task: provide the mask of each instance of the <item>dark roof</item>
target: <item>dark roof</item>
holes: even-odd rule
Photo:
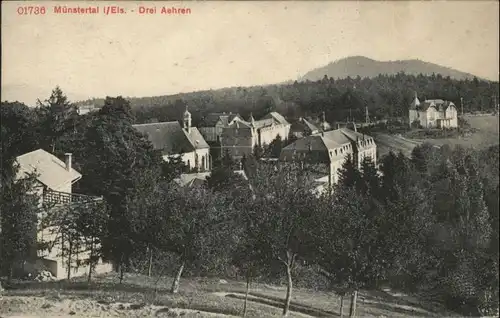
[[[316,134],[314,134],[297,140],[291,144],[283,148],[281,157],[285,160],[291,158],[290,156],[295,152],[305,152],[309,151],[316,152],[327,152],[332,149],[337,148],[347,144],[356,143],[357,139],[369,138],[373,140],[372,136],[365,135],[346,128],[343,128]]]
[[[414,100],[411,102],[413,103],[411,103],[409,108],[415,110],[419,107],[420,103],[419,99],[417,99],[419,98],[415,96]]]
[[[241,137],[251,137],[252,135],[252,128],[250,124],[246,122],[239,121],[235,121],[230,125],[222,130],[222,136],[225,138],[234,138],[238,139]],[[239,129],[237,133],[236,134],[235,129]]]
[[[332,129],[331,125],[327,122],[319,118],[314,119],[310,117],[306,117],[306,120],[316,126],[318,130],[325,131],[331,130]]]
[[[312,132],[320,130],[317,127],[306,119],[302,118],[298,121],[301,123],[306,127]]]
[[[196,127],[191,127],[189,133],[184,129],[181,126],[178,121],[170,122],[153,123],[133,125],[138,131],[146,135],[153,145],[155,150],[161,150],[163,154],[179,154],[193,151],[196,149],[210,148]]]
[[[445,111],[450,105],[455,106],[453,102],[449,101],[445,101],[441,99],[435,99],[433,100],[426,100],[418,105],[416,108],[420,111],[426,111],[428,108],[433,107],[437,110],[440,111]]]

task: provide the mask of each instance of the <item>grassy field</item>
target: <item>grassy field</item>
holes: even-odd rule
[[[484,149],[494,145],[499,144],[499,116],[487,115],[478,116],[466,115],[464,117],[471,127],[477,129],[477,131],[469,136],[456,138],[436,139],[426,139],[425,141],[438,146],[445,145],[453,146],[460,145],[466,147],[473,147],[479,149]]]
[[[167,278],[161,279],[155,289],[156,279],[144,276],[131,274],[126,276],[123,283],[119,285],[118,278],[114,275],[100,276],[90,285],[81,280],[54,282],[25,282],[14,285],[3,293],[3,297],[0,301],[0,317],[144,317],[148,316],[171,317],[241,317],[245,287],[245,283],[236,281],[213,279],[182,279],[179,295],[167,293],[172,279]],[[445,310],[439,305],[421,301],[417,298],[385,291],[361,291],[358,300],[358,317],[429,317],[458,316]],[[340,297],[332,293],[320,292],[302,289],[294,289],[290,317],[339,317]],[[281,305],[285,295],[285,288],[280,286],[271,286],[263,284],[254,284],[251,288],[247,313],[247,317],[281,317]],[[348,314],[349,302],[347,298],[344,303],[344,315]]]
[[[406,156],[410,156],[413,148],[421,143],[420,141],[416,141],[404,138],[400,136],[383,133],[373,133],[374,138],[377,146],[378,156],[379,158],[387,154],[391,151],[397,153],[400,151]]]
[[[416,145],[426,142],[436,146],[448,145],[452,147],[459,145],[466,147],[473,147],[479,149],[484,149],[494,145],[499,144],[499,117],[492,115],[483,115],[479,116],[465,115],[465,119],[476,132],[472,133],[468,136],[461,136],[450,138],[437,138],[415,139],[406,138],[400,135],[394,135],[386,133],[372,133],[377,144],[378,152],[380,157],[391,151],[397,152],[402,151],[406,156],[410,156],[411,152]]]

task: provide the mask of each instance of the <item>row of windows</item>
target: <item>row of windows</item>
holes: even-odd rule
[[[372,140],[371,138],[364,141],[362,139],[360,142],[361,146],[365,146],[374,144],[373,138]]]

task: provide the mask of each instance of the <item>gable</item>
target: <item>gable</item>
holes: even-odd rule
[[[42,149],[40,149],[27,153],[17,157],[16,161],[19,165],[19,170],[16,178],[19,179],[27,178],[30,174],[37,173],[37,180],[44,185],[51,189],[57,189],[64,185],[73,183],[80,179],[82,176],[79,172],[72,168],[68,171],[64,162],[52,154]]]

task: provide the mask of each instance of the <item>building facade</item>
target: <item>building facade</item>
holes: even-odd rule
[[[42,269],[50,271],[55,278],[59,279],[78,276],[88,274],[90,267],[81,261],[90,260],[90,252],[86,250],[79,250],[72,246],[73,257],[66,257],[64,252],[69,250],[70,244],[63,232],[53,221],[59,217],[66,217],[71,212],[71,207],[77,205],[102,204],[102,198],[98,197],[72,193],[72,185],[83,176],[72,167],[72,156],[67,152],[65,163],[53,155],[41,149],[37,150],[17,157],[16,161],[19,166],[17,181],[26,178],[33,173],[36,177],[36,183],[35,190],[40,198],[40,205],[45,208],[37,215],[38,223],[37,239],[38,243],[47,247],[38,251],[38,257],[35,266]],[[94,270],[97,274],[112,271],[112,265],[99,260]]]
[[[223,129],[228,127],[236,121],[240,121],[244,122],[243,118],[239,114],[235,114],[229,113],[230,114],[222,113],[209,113],[203,120],[203,127],[198,128],[201,133],[207,142],[220,142],[220,136],[222,135]]]
[[[328,183],[331,185],[338,183],[338,173],[345,161],[348,155],[352,157],[356,166],[360,168],[365,157],[369,157],[374,164],[377,165],[377,154],[375,141],[372,137],[347,128],[341,128],[334,130],[314,134],[300,139],[284,148],[281,153],[280,160],[285,161],[294,161],[301,160],[313,163],[326,164],[329,168]]]
[[[409,123],[410,127],[420,126],[424,128],[458,128],[458,115],[457,108],[453,102],[441,100],[442,99],[425,100],[421,103],[416,94],[415,97],[409,108]]]
[[[262,147],[271,143],[279,135],[283,140],[288,139],[291,125],[283,116],[276,112],[271,112],[263,118],[259,120],[255,120],[251,114],[249,121],[236,121],[223,130],[220,140],[222,153],[228,153],[234,158],[240,158],[244,155],[252,154],[254,147],[257,145]]]
[[[210,148],[202,135],[197,128],[191,126],[191,115],[186,108],[183,117],[183,123],[182,127],[177,121],[170,122],[152,123],[132,125],[133,127],[146,136],[152,144],[154,149],[161,152],[163,159],[168,162],[173,157],[180,157],[184,163],[191,170],[201,171],[210,171],[212,163],[211,157],[209,152]]]

